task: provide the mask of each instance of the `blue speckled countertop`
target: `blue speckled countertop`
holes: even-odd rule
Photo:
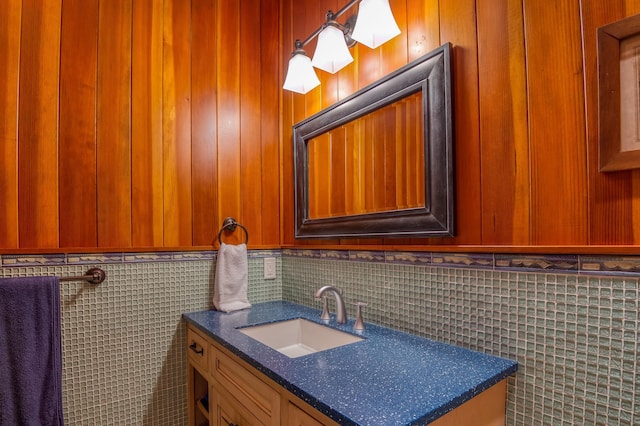
[[[186,320],[291,392],[342,425],[410,425],[427,423],[440,417],[518,370],[516,362],[438,342],[367,323],[360,342],[292,359],[238,331],[238,327],[296,318],[305,318],[320,323],[320,311],[288,302],[268,302],[255,305],[249,309],[227,314],[215,311],[203,311],[183,314]],[[352,332],[353,318],[346,325],[338,326],[333,319],[328,326]]]

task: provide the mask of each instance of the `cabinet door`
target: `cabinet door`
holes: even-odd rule
[[[245,367],[238,358],[230,354],[226,354],[217,347],[213,347],[210,356],[211,365],[209,370],[218,388],[222,389],[231,395],[244,406],[246,410],[254,414],[263,424],[280,425],[280,417],[281,401],[279,392],[255,375],[256,371],[250,367]]]
[[[215,415],[213,423],[214,426],[254,426],[263,425],[263,423],[249,411],[232,396],[223,390],[217,391],[214,399],[215,401],[215,413],[211,413]]]

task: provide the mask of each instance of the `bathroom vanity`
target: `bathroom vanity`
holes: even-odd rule
[[[503,425],[505,416],[506,378],[517,370],[517,364],[510,360],[476,352],[370,324],[360,333],[352,332],[353,320],[341,326],[330,320],[328,327],[360,337],[340,346],[304,355],[291,357],[251,337],[243,331],[254,326],[301,318],[321,324],[320,311],[288,302],[269,302],[255,305],[250,309],[227,314],[214,311],[204,311],[183,314],[187,324],[188,404],[190,425],[407,425],[427,424],[442,425]]]

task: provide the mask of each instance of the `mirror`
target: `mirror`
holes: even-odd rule
[[[296,238],[429,237],[453,236],[454,232],[454,209],[451,44],[446,44],[326,109],[293,126]]]

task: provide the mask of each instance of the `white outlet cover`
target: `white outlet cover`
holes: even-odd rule
[[[272,257],[268,258],[264,258],[264,279],[275,279],[276,277],[276,259]]]

